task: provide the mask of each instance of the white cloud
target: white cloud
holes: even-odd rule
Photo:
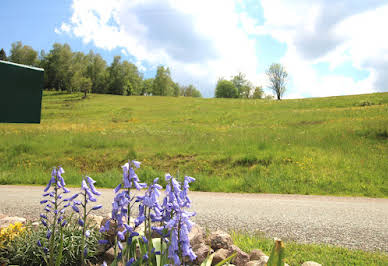
[[[172,69],[173,79],[184,84],[193,83],[207,96],[213,96],[215,83],[220,76],[229,77],[241,71],[257,85],[266,83],[265,75],[257,72],[258,67],[257,42],[248,36],[255,35],[269,35],[279,41],[287,44],[287,52],[280,62],[284,64],[290,75],[293,86],[285,97],[322,96],[363,93],[388,90],[388,75],[384,75],[388,70],[388,39],[385,28],[388,23],[388,0],[261,0],[264,14],[265,25],[257,26],[259,20],[243,12],[237,13],[236,2],[243,8],[250,9],[250,4],[235,0],[168,0],[164,1],[152,0],[73,0],[73,14],[70,21],[63,23],[60,29],[54,29],[58,33],[66,32],[80,38],[86,43],[92,42],[98,47],[109,50],[120,48],[122,52],[132,56],[141,70],[145,70],[144,64],[153,67],[160,64],[168,65]],[[369,71],[370,75],[363,80],[356,81],[350,77],[338,75],[323,75],[311,66],[319,62],[328,62],[331,70],[345,62],[349,62],[356,68]]]
[[[388,78],[385,74],[388,68],[388,36],[383,33],[386,25],[388,25],[388,8],[387,1],[366,0],[361,1],[351,0],[325,1],[321,0],[262,0],[264,14],[266,21],[264,25],[256,27],[252,32],[259,34],[267,34],[278,40],[287,44],[287,52],[281,62],[286,66],[294,83],[294,87],[288,97],[299,97],[303,95],[318,96],[340,95],[364,93],[379,91],[388,91]],[[321,75],[311,66],[318,62],[328,62],[331,70],[346,62],[350,62],[356,68],[369,71],[370,75],[363,80],[357,81],[349,77],[338,75]]]
[[[213,96],[215,83],[220,76],[228,77],[240,71],[247,73],[248,77],[255,77],[257,65],[255,42],[249,39],[246,33],[239,26],[240,16],[235,12],[235,0],[214,0],[210,1],[202,0],[191,1],[187,0],[170,0],[166,1],[150,0],[143,1],[137,0],[128,1],[114,0],[109,2],[98,0],[73,0],[73,13],[70,23],[72,32],[86,43],[92,42],[98,47],[110,50],[117,47],[122,48],[140,62],[146,62],[150,65],[166,64],[172,69],[173,78],[181,83],[194,83],[206,96]]]

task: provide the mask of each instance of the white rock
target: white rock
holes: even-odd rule
[[[25,224],[26,223],[26,219],[21,217],[5,217],[1,219],[0,220],[0,228],[4,228],[9,226],[11,224],[15,224],[17,222],[21,222],[19,223]]]

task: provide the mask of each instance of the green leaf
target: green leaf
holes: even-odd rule
[[[211,266],[214,255],[214,253],[212,254],[207,256],[207,257],[201,264],[201,266]]]
[[[268,266],[284,266],[284,259],[285,255],[283,242],[280,240],[276,240],[267,263]]]
[[[237,254],[238,253],[235,253],[233,254],[227,258],[223,260],[214,266],[221,266],[231,261]]]
[[[60,233],[60,245],[58,250],[58,254],[57,256],[55,265],[58,266],[60,266],[63,254],[63,230],[61,226]],[[80,251],[83,252],[83,250]]]

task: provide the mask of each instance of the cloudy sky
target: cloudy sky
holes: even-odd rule
[[[34,0],[3,0],[0,18],[0,47],[9,52],[12,42],[20,41],[38,50],[49,50],[54,42],[69,43],[74,50],[87,52],[91,49],[99,53],[110,63],[114,55],[121,55],[123,59],[135,62],[147,78],[153,76],[157,65],[166,65],[171,68],[173,79],[182,84],[193,84],[207,97],[213,97],[216,82],[219,77],[227,78],[242,71],[256,85],[268,86],[264,72],[272,62],[284,64],[290,77],[285,98],[315,97],[388,91],[388,0],[124,0]]]

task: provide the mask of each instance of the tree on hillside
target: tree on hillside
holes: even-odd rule
[[[235,76],[231,80],[236,88],[237,88],[238,96],[240,98],[248,98],[250,94],[251,88],[252,90],[252,85],[246,78],[245,74],[244,74],[240,72]]]
[[[195,88],[196,87],[191,84],[188,86],[181,86],[180,90],[181,90],[180,94],[181,96],[190,97],[202,97],[201,92]]]
[[[109,78],[108,93],[122,95],[139,95],[141,91],[142,87],[142,77],[138,71],[137,66],[127,61],[120,62],[121,58],[120,56],[115,56],[113,61],[111,65],[108,69],[109,74]]]
[[[153,89],[153,85],[154,79],[152,78],[147,79],[143,80],[142,87],[142,89],[140,95],[152,95]]]
[[[107,88],[107,70],[106,72],[107,66],[106,61],[102,58],[100,54],[96,54],[91,50],[86,56],[87,60],[86,75],[91,81],[92,82],[92,86],[91,91],[95,93],[105,93]]]
[[[153,84],[153,90],[152,95],[156,96],[156,95],[160,96],[164,96],[173,95],[172,90],[173,81],[172,80],[170,71],[168,67],[160,66],[158,66],[156,75]]]
[[[73,74],[72,69],[72,65],[74,62],[73,58],[73,54],[69,45],[65,44],[54,43],[53,47],[47,55],[43,54],[44,58],[39,65],[45,69],[44,76],[45,74],[45,88],[71,92],[71,81]]]
[[[0,52],[0,60],[7,61],[7,57],[5,52],[4,49],[1,49]]]
[[[278,100],[280,100],[286,89],[285,87],[287,80],[288,74],[285,69],[281,64],[277,64],[273,63],[266,72],[266,76],[267,75],[270,82],[269,88],[273,90],[276,95]]]
[[[264,94],[264,92],[261,86],[257,86],[254,90],[253,95],[252,93],[252,98],[255,99],[262,99]]]
[[[218,98],[236,98],[238,97],[238,93],[237,89],[234,85],[232,81],[230,81],[223,79],[219,79],[216,86],[215,93],[215,97]]]
[[[33,66],[37,66],[39,64],[38,59],[38,52],[36,51],[30,46],[24,45],[24,47],[20,41],[11,44],[11,54],[9,58],[10,61],[16,63]]]

